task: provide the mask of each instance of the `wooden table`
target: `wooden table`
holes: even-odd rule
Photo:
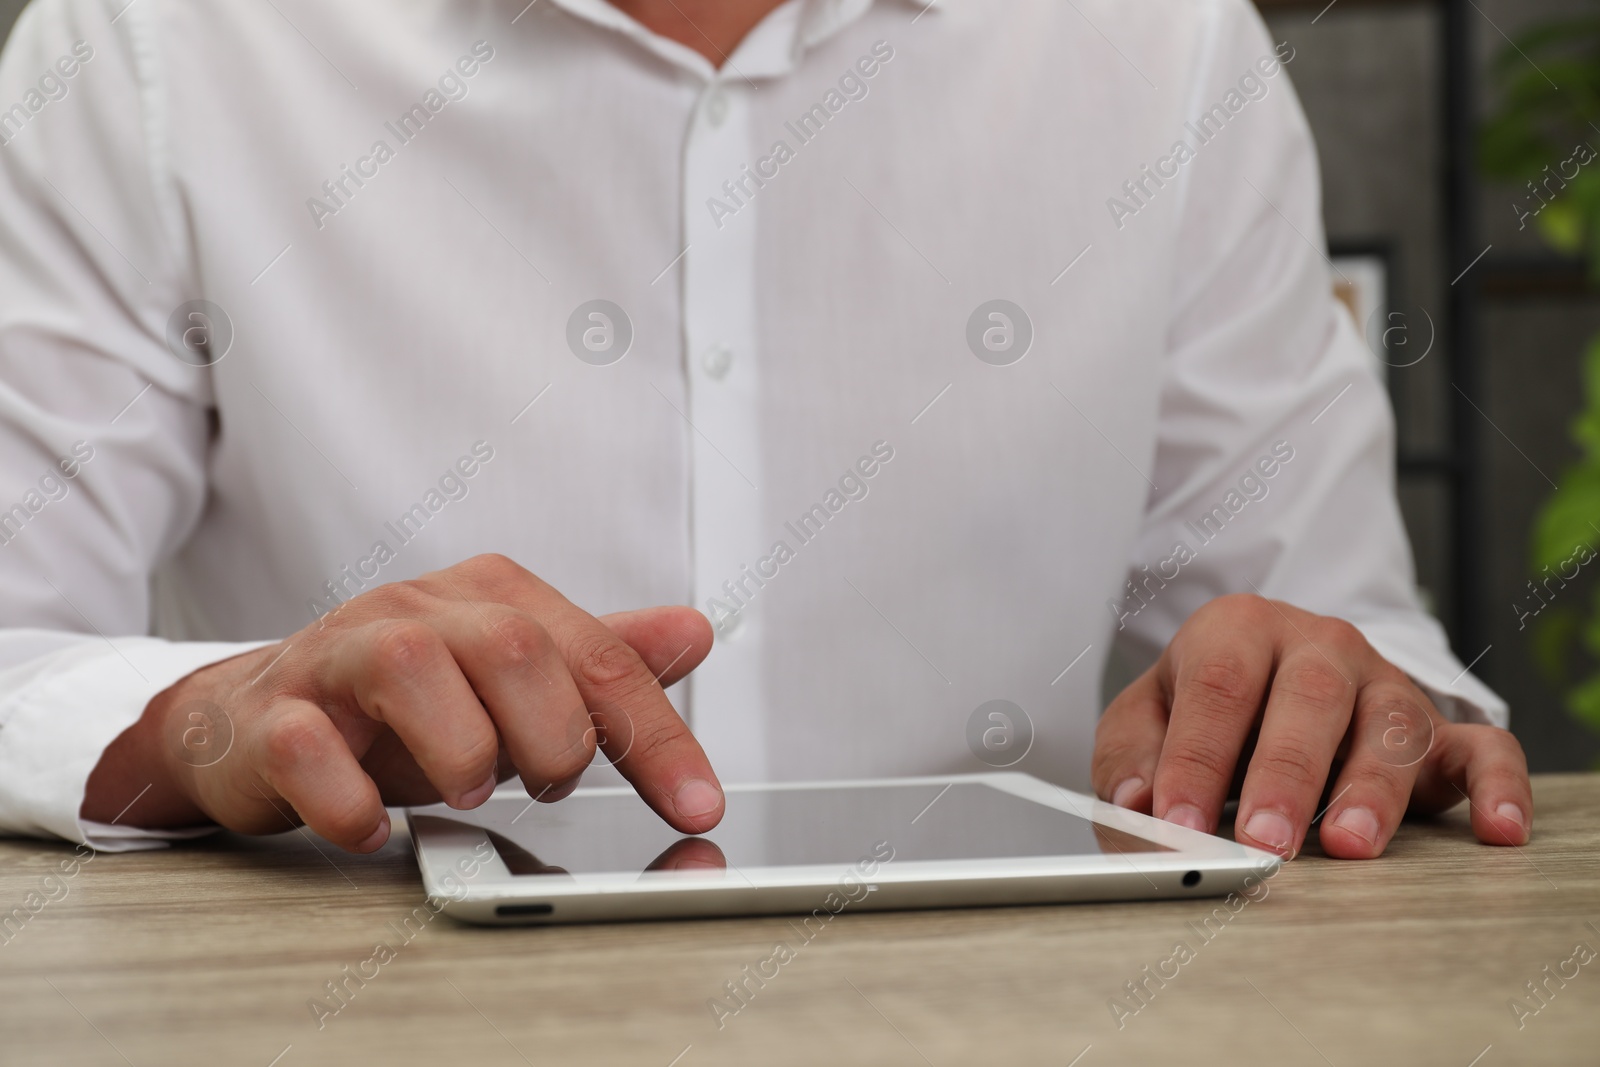
[[[1462,813],[1405,827],[1383,860],[1355,864],[1306,855],[1273,879],[1267,896],[1197,934],[1216,901],[840,915],[719,1026],[707,1002],[795,933],[785,918],[484,930],[435,918],[405,942],[395,929],[421,902],[420,883],[404,834],[374,857],[353,858],[297,832],[263,840],[228,836],[173,851],[97,856],[51,887],[52,899],[0,945],[0,1064],[160,1065],[601,1064],[695,1067],[702,1064],[1249,1064],[1560,1065],[1600,1063],[1600,957],[1581,967],[1570,961],[1579,942],[1600,950],[1600,777],[1539,777],[1534,841],[1522,850],[1472,844]],[[31,842],[0,842],[0,913],[22,904],[73,850]],[[379,940],[398,947],[321,1027],[308,1002],[369,959]],[[1529,997],[1524,983],[1544,980],[1545,1005]],[[1123,983],[1143,980],[1145,1002],[1130,999]],[[1189,946],[1186,962],[1171,962],[1177,941]],[[1144,967],[1176,976],[1158,986]]]

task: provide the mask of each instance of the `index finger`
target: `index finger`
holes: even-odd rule
[[[549,626],[595,725],[598,746],[647,803],[668,822],[685,833],[699,834],[718,824],[724,809],[724,795],[707,757],[636,650],[594,618],[571,606],[553,617]]]
[[[661,684],[633,647],[593,616],[574,605],[549,584],[502,555],[478,556],[449,570],[489,598],[530,613],[545,626],[565,664],[593,721],[597,744],[639,794],[666,821],[684,833],[701,833],[719,823],[724,807],[723,792],[705,754],[664,693]]]

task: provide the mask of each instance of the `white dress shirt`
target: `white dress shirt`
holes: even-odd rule
[[[1504,723],[1505,705],[1464,671],[1419,603],[1393,488],[1392,421],[1375,361],[1330,296],[1314,149],[1279,49],[1245,0],[942,0],[788,0],[717,68],[597,0],[38,0],[22,15],[0,63],[0,572],[0,828],[133,848],[161,836],[78,820],[85,780],[103,750],[161,690],[203,665],[291,633],[352,594],[493,550],[513,557],[595,614],[659,603],[695,604],[718,622],[717,647],[674,698],[725,781],[982,771],[988,701],[1012,701],[1020,770],[1085,788],[1105,659],[1117,644],[1147,661],[1207,599],[1252,590],[1351,621],[1454,716]]]

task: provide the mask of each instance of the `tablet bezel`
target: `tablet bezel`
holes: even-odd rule
[[[852,908],[865,909],[1219,895],[1246,886],[1245,878],[1270,879],[1282,861],[1276,855],[1129,811],[1016,771],[970,774],[727,785],[728,792],[982,784],[1172,849],[1168,852],[1126,852],[968,860],[889,860],[863,879],[871,888]],[[447,913],[468,921],[495,923],[553,923],[700,915],[779,914],[803,909],[808,897],[836,890],[851,867],[846,864],[747,867],[722,870],[581,873],[546,879],[513,875],[471,812],[436,806],[405,810],[409,827],[414,815],[438,815],[452,821],[452,828],[412,830],[411,835],[426,894]],[[579,790],[573,797],[632,794],[629,786]],[[528,797],[514,784],[497,792],[491,802]],[[517,914],[500,912],[509,904]]]

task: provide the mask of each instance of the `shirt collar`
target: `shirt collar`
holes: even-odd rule
[[[702,55],[684,45],[655,34],[605,0],[547,0],[568,13],[626,37],[657,56],[708,81],[733,78],[778,77],[791,71],[804,51],[818,45],[860,19],[872,6],[875,0],[788,0],[768,14],[740,43],[720,69],[713,67]],[[891,0],[920,13],[936,11],[951,0]]]
[[[872,6],[874,0],[804,0],[806,10],[801,22],[798,38],[802,47],[812,47],[856,21]],[[936,10],[949,0],[896,0],[900,5],[914,9],[920,14],[928,10]]]

